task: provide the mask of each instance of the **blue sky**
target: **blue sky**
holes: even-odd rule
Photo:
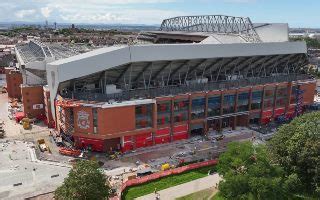
[[[41,22],[47,19],[49,23],[54,21],[58,22],[81,23],[104,23],[108,24],[113,23],[140,24],[160,24],[162,19],[182,15],[220,14],[224,15],[243,16],[249,16],[253,22],[280,22],[289,23],[290,27],[313,27],[320,28],[320,0],[0,0],[0,21],[5,22],[16,21]]]

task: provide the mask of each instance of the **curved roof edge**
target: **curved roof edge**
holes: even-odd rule
[[[47,65],[47,70],[53,70],[58,72],[56,79],[59,83],[65,81],[84,76],[109,69],[133,62],[171,61],[172,60],[184,60],[229,57],[239,57],[250,56],[288,54],[306,53],[307,51],[305,42],[280,42],[276,43],[252,43],[230,44],[171,44],[143,45],[119,47],[109,47],[96,50],[64,59],[52,62]]]

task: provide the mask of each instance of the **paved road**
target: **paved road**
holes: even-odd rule
[[[160,197],[160,199],[170,200],[174,200],[176,198],[190,194],[196,192],[210,188],[211,188],[217,184],[221,179],[218,174],[215,174],[183,184],[169,188],[159,191]],[[155,200],[155,196],[156,197],[154,193],[147,195],[137,198],[137,200]]]
[[[58,164],[54,165],[50,163],[46,162],[34,162],[35,156],[30,153],[28,146],[32,145],[24,142],[19,141],[13,142],[5,142],[5,140],[0,140],[0,199],[22,199],[25,197],[32,196],[36,194],[48,192],[55,190],[55,188],[61,184],[69,172],[70,168]],[[15,186],[13,185],[20,183],[22,185]]]

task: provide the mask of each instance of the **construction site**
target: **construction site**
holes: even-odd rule
[[[36,144],[34,155],[40,160],[61,163],[68,167],[75,159],[96,159],[106,171],[115,190],[119,189],[124,181],[134,177],[172,168],[183,164],[215,159],[226,148],[226,144],[231,141],[251,140],[255,142],[263,142],[263,128],[285,123],[304,113],[309,106],[313,104],[316,88],[316,80],[308,74],[308,62],[306,42],[289,42],[288,33],[288,24],[253,24],[249,18],[215,15],[208,16],[187,16],[164,19],[158,31],[141,32],[131,44],[94,49],[81,46],[76,47],[54,43],[44,43],[34,40],[15,46],[17,61],[15,67],[5,68],[8,95],[7,102],[1,105],[7,109],[3,129],[9,138],[30,141]]]

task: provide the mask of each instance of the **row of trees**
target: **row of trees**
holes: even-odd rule
[[[225,178],[219,185],[220,195],[227,199],[288,199],[297,198],[297,196],[320,196],[320,112],[314,113],[306,114],[293,120],[290,124],[283,125],[267,145],[254,145],[250,142],[236,143],[230,143],[226,152],[219,157],[218,172]]]
[[[304,40],[306,43],[308,48],[320,48],[320,41],[318,39],[314,38],[311,38],[308,37],[304,38],[292,38],[291,41],[300,41]]]

